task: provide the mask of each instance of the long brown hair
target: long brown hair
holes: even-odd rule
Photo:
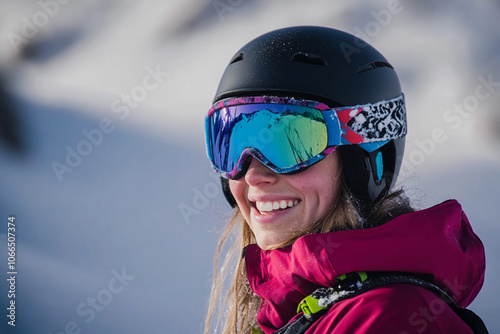
[[[256,316],[261,299],[251,289],[247,280],[245,261],[241,255],[244,248],[248,245],[256,242],[255,237],[243,217],[239,209],[235,208],[234,213],[219,241],[216,251],[212,289],[205,325],[205,334],[208,334],[215,320],[214,332],[224,334],[249,333],[256,322]],[[362,216],[359,203],[350,192],[341,177],[336,203],[323,219],[281,244],[275,246],[274,248],[282,248],[290,245],[301,236],[312,233],[324,233],[350,229],[357,229],[367,227],[371,227],[382,224],[402,214],[414,211],[402,190],[396,191],[387,195],[372,207],[371,211]],[[233,241],[221,265],[221,256],[227,244],[232,238]],[[224,284],[227,280],[232,273],[232,278],[224,298]],[[218,319],[213,318],[219,308]]]

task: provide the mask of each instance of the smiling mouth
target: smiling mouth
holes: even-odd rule
[[[255,206],[257,210],[261,213],[271,213],[277,211],[285,210],[291,208],[295,206],[299,203],[299,200],[281,200],[281,201],[255,202]]]

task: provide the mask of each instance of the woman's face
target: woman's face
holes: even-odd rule
[[[339,180],[339,161],[337,152],[334,152],[324,159],[301,172],[294,174],[278,174],[270,170],[257,160],[253,158],[245,175],[239,179],[229,181],[231,191],[243,216],[254,234],[258,245],[263,249],[269,249],[293,237],[324,217],[334,204],[337,195]]]

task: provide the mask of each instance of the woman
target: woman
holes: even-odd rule
[[[234,216],[219,244],[211,299],[205,332],[210,331],[217,304],[223,308],[223,333],[398,333],[474,333],[464,321],[461,308],[471,303],[481,288],[484,278],[485,258],[482,243],[473,232],[457,201],[449,201],[423,211],[414,211],[402,191],[392,191],[401,164],[407,127],[404,100],[397,75],[385,58],[373,48],[350,34],[323,27],[293,27],[274,31],[256,38],[236,53],[224,73],[206,121],[207,149],[214,170],[220,175],[225,197],[234,209]],[[236,239],[218,274],[220,254],[232,230],[237,230]],[[226,300],[220,299],[224,278],[233,264],[232,281]]]

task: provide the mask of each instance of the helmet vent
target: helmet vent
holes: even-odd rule
[[[393,66],[387,62],[380,61],[377,61],[370,63],[360,68],[357,72],[358,73],[364,72],[369,70],[381,67],[388,67],[392,69],[393,69]]]
[[[313,54],[302,52],[298,52],[293,55],[290,59],[292,61],[310,64],[317,65],[326,66],[327,64],[326,60],[319,56]]]
[[[244,52],[239,52],[241,53],[236,54],[231,60],[229,64],[231,64],[235,63],[244,59]]]

